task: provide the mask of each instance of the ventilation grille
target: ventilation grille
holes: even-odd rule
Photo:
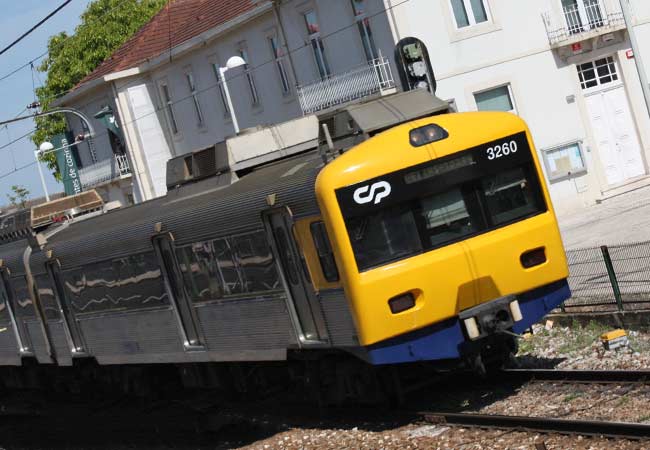
[[[193,153],[193,178],[198,179],[216,175],[217,171],[217,165],[216,150],[214,146],[213,146],[206,149]]]

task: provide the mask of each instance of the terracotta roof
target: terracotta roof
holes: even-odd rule
[[[254,8],[257,4],[252,0],[171,0],[168,4],[146,24],[93,71],[78,83],[77,87],[83,84],[111,73],[133,68],[145,61],[160,55],[169,49],[175,47],[204,32],[225,23]]]

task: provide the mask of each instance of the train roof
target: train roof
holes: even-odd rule
[[[181,245],[221,235],[230,235],[261,228],[261,212],[268,208],[267,195],[276,194],[277,206],[288,206],[294,215],[299,217],[318,214],[314,190],[315,179],[324,164],[315,151],[260,168],[230,184],[231,173],[205,180],[170,191],[167,195],[147,202],[111,212],[62,227],[49,237],[44,250],[51,250],[65,268],[153,249],[150,238],[156,234],[155,225],[160,222],[163,231],[171,232],[176,242]],[[35,266],[43,266],[37,262],[44,260],[45,255],[35,255]]]

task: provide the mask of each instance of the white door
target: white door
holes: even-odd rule
[[[640,176],[645,174],[640,145],[624,87],[622,86],[614,90],[606,92],[604,97],[611,122],[611,127],[616,143],[616,148],[624,177],[626,179]]]
[[[619,79],[616,65],[612,57],[608,57],[591,62],[579,65],[578,70],[582,87],[585,92],[585,100],[593,132],[600,157],[603,164],[608,185],[614,185],[645,174],[645,170],[641,153],[641,148],[637,135],[633,118],[631,113],[624,86]]]
[[[594,136],[607,181],[610,185],[619,183],[624,180],[620,167],[616,153],[616,143],[611,131],[608,120],[606,107],[602,93],[598,93],[585,98]]]

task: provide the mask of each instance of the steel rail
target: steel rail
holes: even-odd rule
[[[573,383],[590,383],[594,384],[603,383],[650,383],[650,370],[636,370],[632,371],[620,370],[566,370],[544,369],[504,369],[500,373],[509,378],[539,381],[553,381]]]
[[[650,438],[650,425],[624,422],[562,419],[539,417],[511,416],[461,413],[428,412],[419,413],[427,423],[472,427],[541,432],[564,434],[592,436],[599,436],[617,438],[642,439]]]

